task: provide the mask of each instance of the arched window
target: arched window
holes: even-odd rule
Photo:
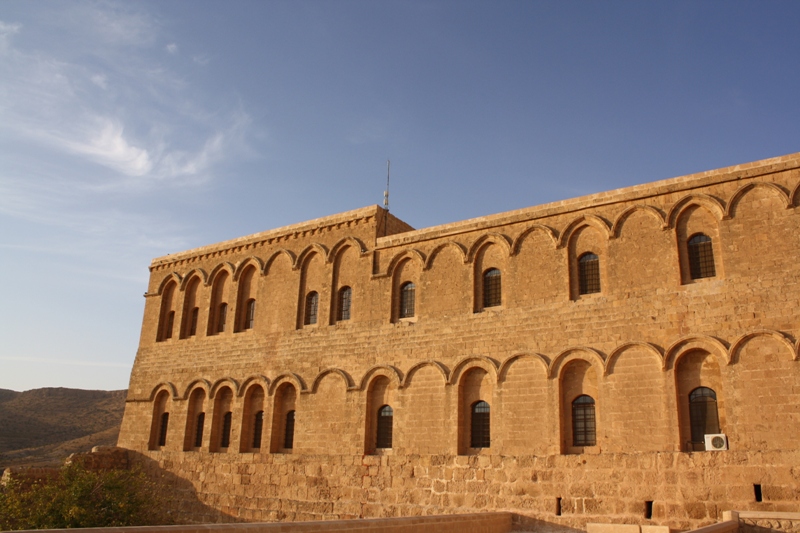
[[[217,333],[221,333],[225,330],[227,311],[227,303],[221,303],[218,308],[218,312]]]
[[[383,449],[388,449],[392,448],[393,418],[393,409],[388,405],[383,405],[378,411],[376,448]]]
[[[294,434],[295,420],[295,411],[291,409],[286,415],[285,425],[284,440],[284,449],[292,449],[293,447]]]
[[[222,428],[220,438],[220,448],[228,448],[230,443],[230,438],[232,418],[232,413],[229,411],[224,414]]]
[[[338,294],[337,317],[337,321],[342,321],[349,320],[351,316],[352,290],[350,287],[346,286],[340,289]]]
[[[159,315],[159,320],[157,334],[157,341],[163,341],[172,338],[175,313],[175,295],[177,284],[173,281],[169,281],[163,291],[161,298],[161,307]]]
[[[600,292],[600,276],[599,257],[593,253],[589,252],[580,256],[578,263],[578,270],[579,292],[580,295],[595,293]]]
[[[483,275],[483,308],[498,306],[501,305],[501,271],[495,268],[492,268],[485,271]]]
[[[716,434],[720,433],[716,393],[715,391],[707,387],[698,387],[691,392],[689,397],[691,432],[692,443],[704,443],[704,435],[709,434]]]
[[[716,277],[712,243],[711,238],[701,233],[692,236],[688,241],[687,245],[691,279],[698,279],[712,277]]]
[[[593,398],[587,395],[580,395],[572,403],[573,446],[596,446],[596,430],[595,403]]]
[[[471,433],[470,446],[473,448],[486,448],[490,447],[490,407],[488,403],[484,401],[477,401],[472,405],[471,412]]]
[[[252,449],[260,449],[261,445],[262,434],[263,428],[263,421],[264,411],[258,411],[255,415],[253,427]]]
[[[166,445],[167,432],[168,428],[169,417],[169,413],[166,412],[161,414],[160,421],[159,433],[158,442],[158,446],[162,447]]]
[[[175,315],[175,311],[169,311],[167,317],[166,326],[164,334],[164,339],[168,339],[172,338],[174,322]]]
[[[312,291],[306,296],[304,318],[304,325],[311,325],[317,323],[319,297],[317,292]]]
[[[399,316],[401,318],[406,318],[415,316],[415,285],[411,282],[407,282],[402,285],[400,289]]]
[[[196,335],[199,312],[199,307],[194,307],[191,311],[190,325],[189,329],[188,336],[194,336]]]
[[[204,430],[205,412],[201,412],[197,414],[195,430],[194,447],[199,449],[202,445],[202,443]]]
[[[246,313],[244,322],[243,327],[244,330],[252,329],[254,326],[255,308],[256,300],[252,298],[247,301],[246,306]]]

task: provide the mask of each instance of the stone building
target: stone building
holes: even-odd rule
[[[288,520],[396,516],[502,510],[514,512],[518,526],[568,532],[595,520],[691,527],[716,521],[725,509],[794,511],[800,498],[800,266],[800,153],[415,231],[377,205],[153,259],[140,343],[131,378],[119,445],[185,483],[183,498],[195,498],[214,513],[196,519]]]

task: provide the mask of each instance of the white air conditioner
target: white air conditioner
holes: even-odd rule
[[[722,451],[728,449],[728,442],[726,434],[705,434],[704,437],[705,447],[706,451]]]

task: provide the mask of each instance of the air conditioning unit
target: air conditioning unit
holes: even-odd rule
[[[728,442],[726,434],[705,434],[704,437],[705,447],[706,451],[722,451],[728,449]]]

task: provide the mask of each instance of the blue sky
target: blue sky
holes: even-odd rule
[[[420,228],[800,151],[800,3],[793,1],[616,2],[458,1],[60,2],[0,1],[0,272],[5,283],[0,314],[0,388],[23,390],[47,386],[125,389],[138,343],[150,259],[161,255],[381,202],[387,158],[392,160],[391,212]]]

